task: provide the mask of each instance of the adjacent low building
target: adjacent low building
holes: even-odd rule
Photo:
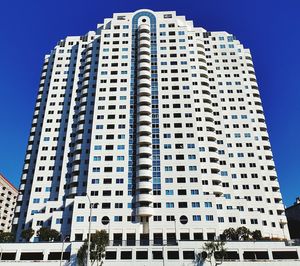
[[[288,222],[288,226],[290,234],[291,239],[300,239],[300,197],[297,197],[295,202],[293,206],[288,207],[285,211]]]
[[[0,231],[6,232],[10,232],[12,228],[12,221],[13,219],[17,196],[18,195],[18,191],[1,173],[0,176]]]

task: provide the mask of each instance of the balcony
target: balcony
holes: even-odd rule
[[[150,96],[151,94],[151,90],[150,86],[143,86],[142,88],[142,85],[139,89],[139,95],[142,96]],[[151,85],[151,82],[150,83]]]
[[[139,190],[147,190],[151,191],[152,189],[152,182],[146,181],[140,181],[136,183],[136,189]]]
[[[139,106],[139,113],[141,116],[144,115],[150,115],[152,110],[151,106],[147,106],[143,105],[144,106]]]
[[[151,145],[152,141],[152,140],[151,136],[140,136],[138,140],[138,143],[144,145],[142,144],[147,145]]]
[[[151,105],[151,98],[147,96],[140,96],[138,100],[140,105]]]
[[[137,202],[152,202],[153,199],[151,194],[139,194],[135,197],[137,198]]]
[[[152,121],[151,116],[147,115],[140,115],[138,119],[138,123],[141,125],[150,125]]]
[[[144,169],[140,169],[139,171],[138,169],[137,176],[139,178],[152,178],[152,170]]]
[[[152,216],[153,214],[153,209],[150,207],[139,207],[135,210],[137,210],[137,215],[142,216]]]
[[[138,161],[138,165],[141,166],[150,166],[151,168],[152,164],[152,159],[150,158],[139,158]]]
[[[143,87],[147,87],[150,88],[151,86],[151,80],[148,78],[140,78],[142,79],[138,79],[138,86],[139,88]]]
[[[144,135],[151,135],[152,131],[152,127],[148,125],[140,125],[138,128],[138,130],[139,134]]]

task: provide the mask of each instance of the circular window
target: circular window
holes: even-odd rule
[[[146,19],[142,19],[142,22],[146,22]]]
[[[188,220],[188,218],[184,215],[183,214],[180,218],[180,223],[183,224],[187,224]]]
[[[109,217],[105,216],[104,216],[101,221],[103,225],[106,225],[110,222]]]

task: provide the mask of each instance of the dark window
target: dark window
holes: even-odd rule
[[[168,259],[173,259],[178,260],[179,258],[179,251],[168,251]]]
[[[185,189],[179,189],[178,191],[178,195],[186,195],[187,193]]]
[[[203,233],[194,233],[194,240],[203,240]]]
[[[84,234],[75,234],[75,241],[82,241],[83,235]]]
[[[179,202],[178,205],[179,208],[187,208],[187,202]]]
[[[117,252],[115,251],[106,251],[105,259],[108,260],[116,260]]]
[[[121,260],[131,260],[132,258],[132,251],[121,251]]]
[[[163,259],[163,255],[162,251],[152,251],[153,258],[154,260],[157,259],[162,260]]]
[[[136,251],[136,259],[148,259],[148,251]]]
[[[192,260],[196,259],[195,258],[195,254],[194,251],[183,251],[183,259]]]
[[[190,240],[190,236],[189,233],[180,233],[180,240],[185,241]]]

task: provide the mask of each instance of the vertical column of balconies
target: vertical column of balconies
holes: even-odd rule
[[[222,193],[222,182],[221,178],[219,174],[219,161],[217,141],[215,129],[215,122],[214,118],[211,94],[209,85],[208,72],[206,65],[205,48],[201,40],[197,41],[197,51],[199,63],[199,72],[201,84],[201,97],[204,115],[202,122],[205,127],[207,142],[207,154],[209,158],[210,174],[212,185],[212,191],[216,196],[220,196]]]
[[[18,226],[17,233],[17,241],[20,236],[20,233],[23,228],[22,227],[26,219],[26,215],[23,214],[27,212],[28,201],[30,197],[30,193],[26,193],[30,190],[32,184],[36,165],[36,161],[38,153],[38,149],[42,127],[42,123],[44,116],[44,111],[46,106],[47,98],[49,87],[49,81],[52,75],[52,67],[54,59],[54,53],[50,56],[46,56],[43,64],[41,76],[37,98],[33,116],[28,144],[26,152],[19,190],[13,222],[14,226]]]
[[[86,116],[87,103],[88,91],[90,79],[90,74],[92,59],[93,46],[93,42],[88,44],[86,51],[85,60],[82,76],[82,84],[80,92],[79,100],[79,104],[77,112],[76,130],[75,134],[73,156],[72,167],[72,171],[70,183],[69,196],[71,197],[77,194],[80,171],[80,166],[82,162],[83,142],[83,135],[85,130]]]
[[[140,218],[147,217],[152,215],[152,209],[150,205],[152,201],[152,140],[151,136],[152,132],[151,119],[151,115],[152,111],[151,106],[151,53],[150,26],[147,24],[140,24],[138,30],[138,46],[137,83],[137,134],[137,154],[136,193],[136,200],[137,214]]]

